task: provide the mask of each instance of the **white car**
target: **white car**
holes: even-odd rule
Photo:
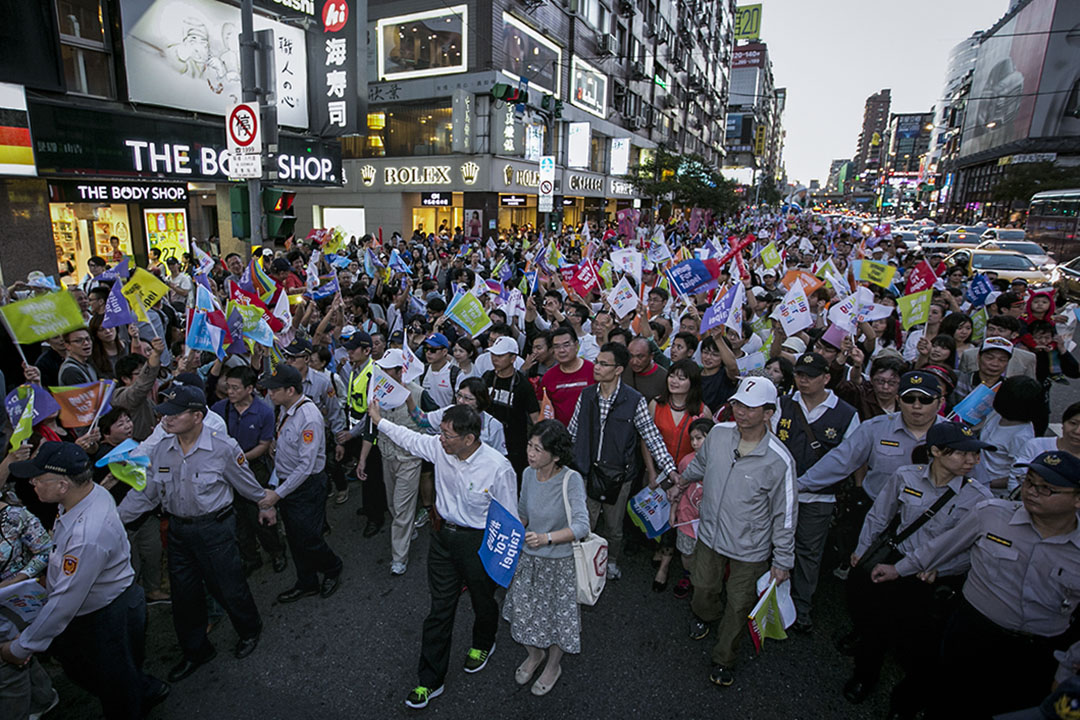
[[[983,250],[1000,250],[1016,252],[1023,254],[1042,270],[1046,273],[1056,267],[1056,262],[1051,253],[1035,242],[1029,241],[1000,239],[1002,240],[988,240],[980,243],[976,249]]]

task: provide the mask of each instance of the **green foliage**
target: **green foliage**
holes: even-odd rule
[[[658,207],[665,202],[687,207],[696,207],[711,210],[718,214],[727,214],[737,211],[740,201],[735,192],[736,183],[725,178],[701,156],[672,154],[659,147],[650,159],[642,164],[631,168],[627,178],[641,196],[654,199],[654,206]]]

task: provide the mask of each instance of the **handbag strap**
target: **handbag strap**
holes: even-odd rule
[[[822,445],[817,439],[808,420],[805,415],[799,402],[792,399],[791,401],[794,408],[795,416],[803,431],[808,437],[810,441],[810,446],[820,460],[824,454],[822,451]]]
[[[949,486],[937,501],[921,515],[894,538],[893,543],[897,546],[913,534],[927,522],[949,502],[957,493]],[[964,482],[970,482],[970,478],[965,478]]]
[[[569,473],[565,467],[563,469],[564,478],[562,482],[562,495],[567,521],[567,527],[572,527],[571,509],[568,499],[568,483]],[[573,542],[577,543],[578,539],[574,538]]]

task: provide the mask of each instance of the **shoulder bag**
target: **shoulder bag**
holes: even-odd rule
[[[949,502],[957,494],[950,486],[936,502],[914,521],[898,534],[895,534],[899,525],[900,517],[899,509],[889,525],[874,541],[859,560],[857,567],[862,568],[868,575],[876,565],[882,563],[895,564],[895,561],[903,557],[898,548],[901,543],[916,532]]]
[[[608,553],[608,541],[590,531],[584,539],[574,539],[572,543],[577,589],[577,600],[579,604],[594,606],[606,584],[606,572]],[[568,483],[569,473],[567,468],[564,472],[562,492],[568,527],[572,527],[572,515],[568,497]]]

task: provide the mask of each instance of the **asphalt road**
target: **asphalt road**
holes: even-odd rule
[[[584,718],[644,717],[649,718],[882,718],[887,712],[887,692],[899,671],[889,663],[876,693],[860,706],[851,706],[840,693],[853,664],[833,648],[832,638],[848,629],[842,583],[825,570],[816,598],[815,629],[811,635],[767,642],[757,657],[746,635],[734,685],[723,689],[707,682],[712,636],[696,643],[687,637],[689,602],[651,592],[650,555],[637,554],[622,561],[623,579],[609,584],[596,607],[583,609],[583,653],[563,659],[563,675],[550,695],[538,699],[514,683],[513,673],[526,654],[511,639],[507,623],[501,623],[495,652],[486,670],[469,676],[460,669],[470,640],[471,614],[467,595],[463,596],[454,633],[453,656],[444,694],[423,711],[409,710],[402,702],[415,683],[422,622],[428,609],[425,563],[430,528],[423,528],[412,549],[409,571],[404,577],[391,577],[388,528],[370,540],[361,538],[363,520],[354,514],[361,496],[355,484],[350,502],[327,511],[334,530],[327,540],[346,562],[341,589],[329,599],[311,598],[283,607],[274,598],[293,582],[292,568],[277,576],[266,565],[249,579],[265,625],[259,649],[247,659],[237,662],[230,653],[237,637],[226,619],[210,635],[219,651],[217,659],[174,687],[168,700],[150,715],[156,719],[221,718],[318,718],[322,720],[426,715],[441,718],[549,718],[561,714]],[[161,678],[179,658],[168,605],[151,607],[147,644],[147,670]],[[66,680],[56,664],[48,663],[62,702],[49,717],[77,720],[100,717],[98,702]],[[1080,383],[1056,386],[1052,395],[1052,422],[1059,422],[1062,409],[1080,399]]]

